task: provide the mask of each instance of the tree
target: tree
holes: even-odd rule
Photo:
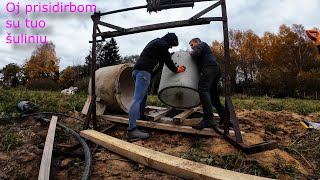
[[[118,48],[116,40],[113,38],[111,38],[110,41],[106,41],[105,43],[97,43],[96,52],[96,58],[97,68],[98,68],[115,65],[120,63],[122,61],[120,60],[121,56],[119,54],[119,48]],[[91,65],[91,61],[92,49],[91,51],[90,49],[89,54],[85,59],[86,59],[86,64],[90,70]]]
[[[48,43],[38,46],[35,52],[34,50],[30,59],[25,62],[24,68],[26,75],[29,80],[40,78],[48,78],[57,79],[57,75],[59,74],[59,60],[56,55],[55,49],[55,45],[51,42],[46,42]]]
[[[119,49],[117,45],[117,43],[114,38],[111,38],[110,41],[107,41],[103,48],[104,49],[104,53],[101,59],[100,63],[100,67],[103,67],[115,65],[120,63],[120,60]]]
[[[270,94],[278,97],[293,96],[304,92],[313,93],[320,90],[319,79],[320,69],[320,57],[316,49],[311,41],[306,36],[304,26],[295,24],[291,26],[281,25],[278,33],[265,32],[262,37],[257,36],[252,30],[245,31],[233,30],[229,32],[230,38],[231,76],[232,86],[237,93],[263,94]],[[211,48],[223,70],[225,62],[223,55],[223,43],[214,41]]]
[[[224,49],[224,44],[223,42],[214,41],[211,45],[211,50],[216,57],[221,69],[222,73],[222,81],[223,83],[225,82],[225,66]],[[232,91],[234,91],[234,87],[236,86],[236,66],[234,62],[236,62],[235,59],[235,54],[231,48],[230,50],[230,60],[231,64],[230,71]],[[224,86],[224,84],[222,86],[223,88]]]
[[[21,70],[20,66],[16,64],[12,63],[11,63],[7,65],[2,69],[3,78],[3,82],[7,84],[11,84],[11,86],[16,87],[18,86],[19,82],[19,77]]]
[[[236,78],[237,82],[241,87],[241,91],[249,91],[252,86],[258,71],[258,64],[260,61],[260,38],[252,30],[244,31],[235,30],[231,30],[229,34],[230,34],[230,47],[235,57],[237,76]]]
[[[11,78],[18,76],[18,72],[19,73],[21,69],[19,65],[18,67],[18,65],[14,63],[11,63],[7,65],[3,68],[3,73],[4,79],[5,81],[10,80],[11,80]]]
[[[139,55],[129,55],[131,56],[126,56],[122,58],[121,57],[121,61],[120,59],[121,63],[136,63],[139,57]]]
[[[74,85],[74,83],[76,79],[76,72],[72,67],[68,66],[68,67],[64,69],[61,73],[59,80],[59,83],[62,87],[67,88]]]

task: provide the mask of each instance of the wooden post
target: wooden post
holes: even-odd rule
[[[49,127],[46,139],[45,145],[41,162],[40,169],[39,173],[38,180],[49,180],[50,171],[52,152],[53,146],[55,133],[57,120],[59,118],[56,116],[52,116]]]

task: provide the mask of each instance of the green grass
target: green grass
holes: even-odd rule
[[[181,158],[186,159],[205,164],[216,167],[220,167],[222,168],[231,170],[248,174],[252,174],[265,177],[276,178],[275,174],[272,173],[269,169],[262,166],[256,161],[252,160],[246,160],[245,155],[241,154],[221,155],[208,154],[202,147],[208,146],[198,141],[197,143],[193,142],[190,147],[188,151],[183,154],[182,154]]]
[[[21,140],[16,134],[12,133],[7,133],[3,139],[1,140],[4,142],[2,142],[6,151],[8,151],[14,149],[19,146],[20,146],[21,142]]]
[[[34,91],[26,90],[21,88],[15,89],[6,89],[0,88],[0,112],[4,112],[8,113],[17,112],[16,107],[17,103],[24,100],[31,101],[39,106],[39,111],[43,111],[58,112],[65,113],[71,111],[81,111],[87,97],[87,92],[81,92],[74,95],[66,95],[62,94],[58,91]],[[255,97],[243,95],[236,95],[232,97],[234,107],[237,109],[258,109],[277,112],[282,110],[299,113],[299,114],[306,115],[315,112],[319,112],[320,104],[318,100],[307,100],[290,98],[278,99],[267,97]],[[147,105],[158,106],[166,106],[158,98],[156,95],[153,95],[148,97]],[[222,96],[221,101],[224,105],[224,99]]]
[[[288,98],[278,99],[267,97],[256,97],[241,95],[236,95],[232,97],[235,108],[240,109],[258,109],[277,112],[278,111],[282,111],[282,110],[299,113],[299,114],[306,115],[314,112],[318,112],[320,108],[320,101],[318,100],[308,100],[302,99]]]
[[[65,113],[71,111],[81,111],[87,97],[87,94],[82,92],[74,95],[66,95],[62,94],[58,91],[32,91],[19,88],[20,89],[4,89],[0,88],[0,112],[4,112],[8,113],[17,112],[16,105],[21,101],[31,101],[39,107],[39,111],[46,112],[44,111],[51,112],[58,112]]]
[[[299,114],[306,115],[311,114],[309,113],[319,112],[320,110],[320,105],[319,100],[310,100],[290,98],[277,99],[269,97],[257,97],[242,95],[236,95],[232,97],[232,98],[234,106],[236,109],[248,109],[246,110],[258,109],[276,112],[285,110],[283,111],[295,112]],[[162,106],[164,106],[163,105],[157,97],[158,96],[150,96],[149,95],[147,104],[149,105]],[[220,97],[222,104],[224,104],[224,98]]]

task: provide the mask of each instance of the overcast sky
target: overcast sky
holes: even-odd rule
[[[50,2],[52,3],[59,2],[68,3],[72,0],[24,0],[20,1],[21,15],[16,15],[6,12],[6,6],[8,2],[20,2],[16,0],[1,0],[0,5],[0,68],[3,68],[6,64],[15,63],[22,65],[30,56],[36,45],[30,44],[22,44],[18,45],[6,44],[7,32],[12,32],[13,35],[19,35],[23,33],[30,35],[38,35],[47,36],[47,41],[52,41],[56,46],[56,52],[59,59],[60,57],[60,70],[70,65],[74,65],[83,64],[91,46],[88,42],[91,40],[92,28],[91,13],[32,13],[25,16],[24,11],[25,3],[33,4]],[[226,0],[228,15],[230,29],[246,30],[251,29],[260,36],[266,31],[277,33],[280,25],[285,24],[289,25],[296,24],[301,24],[307,29],[316,27],[320,28],[320,1],[318,0],[253,0]],[[180,45],[172,50],[177,51],[181,49],[187,49],[190,38],[195,37],[200,37],[204,42],[210,43],[215,40],[222,41],[222,22],[213,22],[209,25],[186,27],[162,30],[119,37],[116,37],[120,51],[120,56],[139,54],[147,43],[152,39],[163,36],[168,32],[175,32],[179,38]],[[101,20],[123,27],[132,27],[163,22],[188,19],[201,10],[215,2],[196,3],[194,8],[185,8],[168,10],[164,10],[157,13],[147,13],[145,9],[126,12],[108,16],[104,16]],[[129,7],[142,5],[146,5],[146,0],[77,0],[71,2],[75,4],[95,4],[98,11],[104,12]],[[36,20],[46,20],[46,28],[42,29],[27,29],[23,27],[25,18]],[[6,21],[10,19],[21,20],[21,28],[17,29],[6,29]],[[205,16],[221,16],[221,12],[220,7]],[[108,31],[111,29],[105,28],[100,28],[104,31]]]

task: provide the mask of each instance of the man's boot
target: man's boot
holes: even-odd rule
[[[147,117],[144,115],[139,115],[141,116],[137,119],[144,121],[148,121]]]
[[[213,116],[207,117],[208,116],[204,116],[203,120],[199,123],[197,125],[193,125],[192,128],[194,129],[201,130],[205,128],[210,128],[216,126],[217,126],[217,122],[213,119]]]
[[[225,122],[224,118],[221,118],[219,122],[220,127],[221,126],[224,126]],[[231,128],[233,127],[233,126],[231,122],[229,121],[228,125],[230,129]]]
[[[126,137],[127,141],[131,142],[140,140],[145,139],[149,137],[149,134],[148,133],[144,133],[138,130],[136,126],[135,128],[131,130],[127,130],[127,132]]]

